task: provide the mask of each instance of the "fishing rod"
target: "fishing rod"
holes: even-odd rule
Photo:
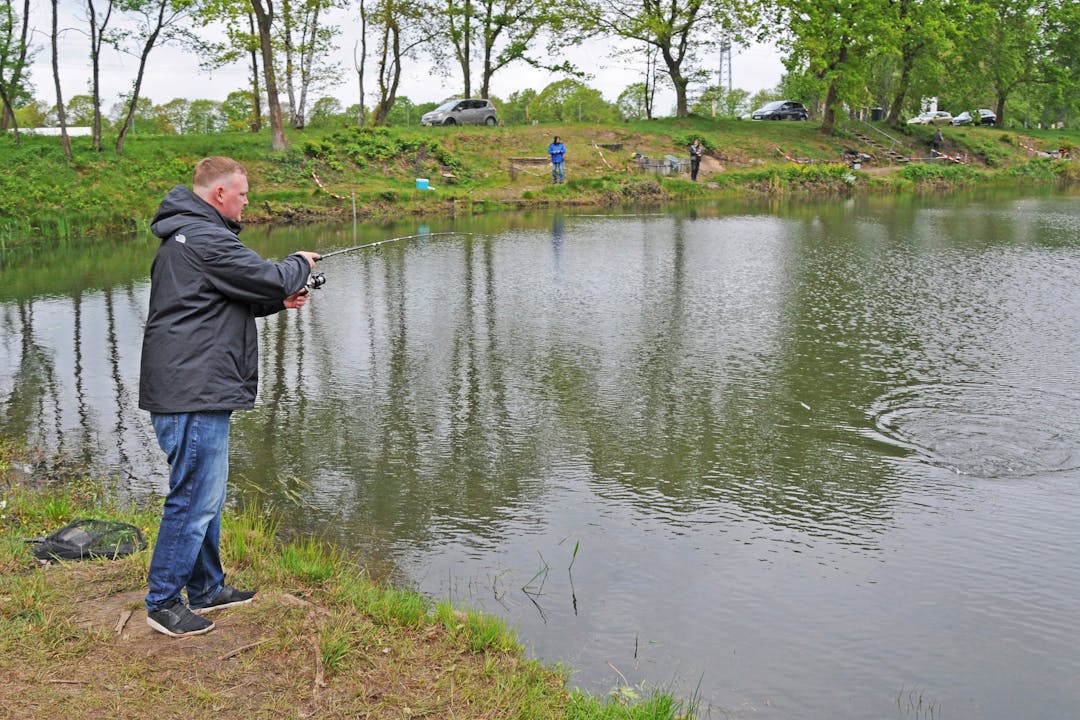
[[[338,255],[368,249],[376,249],[383,245],[410,239],[452,235],[473,235],[478,234],[456,231],[432,233],[422,233],[391,238],[341,249],[320,255],[316,262]],[[319,272],[310,274],[307,284],[308,289],[318,289],[326,284],[325,273]]]

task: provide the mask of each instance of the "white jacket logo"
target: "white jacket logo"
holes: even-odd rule
[[[174,238],[175,241],[182,243],[186,243],[186,237],[182,234],[177,234]]]

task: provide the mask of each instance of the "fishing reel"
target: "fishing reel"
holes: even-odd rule
[[[306,287],[311,290],[319,289],[326,284],[326,278],[324,273],[320,272],[310,274],[306,284]]]

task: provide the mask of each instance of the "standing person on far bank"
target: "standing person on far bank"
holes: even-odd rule
[[[703,147],[700,143],[699,138],[695,138],[689,148],[690,157],[691,179],[696,182],[703,152]]]
[[[943,145],[943,135],[940,129],[936,129],[931,141],[931,147],[933,155],[941,154],[941,150]]]
[[[227,585],[219,554],[222,509],[226,496],[230,418],[233,411],[253,408],[258,382],[258,334],[254,318],[305,305],[308,297],[305,285],[318,254],[301,250],[277,263],[265,260],[239,240],[241,213],[249,198],[246,168],[228,157],[209,157],[199,162],[194,171],[192,190],[179,184],[166,194],[152,222],[151,231],[162,240],[152,265],[149,307],[142,348],[139,407],[150,412],[155,433],[169,463],[169,489],[148,573],[147,624],[155,630],[175,638],[212,631],[215,624],[201,613],[250,602],[256,592],[239,590]]]
[[[566,151],[566,147],[561,141],[559,136],[554,136],[553,142],[549,145],[548,152],[551,158],[553,183],[565,183],[564,164],[564,158]]]

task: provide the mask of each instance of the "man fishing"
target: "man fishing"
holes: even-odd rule
[[[567,149],[565,145],[561,141],[560,136],[554,136],[553,141],[549,146],[548,152],[551,159],[553,183],[557,184],[561,183],[565,183],[564,159]]]
[[[148,573],[147,622],[152,629],[176,638],[210,632],[215,624],[201,614],[250,602],[256,593],[227,586],[219,554],[222,509],[225,501],[231,412],[254,407],[258,381],[258,335],[254,318],[304,306],[309,296],[305,285],[318,254],[300,250],[277,263],[263,259],[239,240],[241,214],[248,201],[248,175],[242,164],[225,157],[209,157],[199,162],[194,171],[192,190],[179,184],[167,193],[152,222],[150,230],[162,240],[152,265],[149,307],[142,348],[139,407],[150,412],[155,434],[169,462],[169,489]]]

